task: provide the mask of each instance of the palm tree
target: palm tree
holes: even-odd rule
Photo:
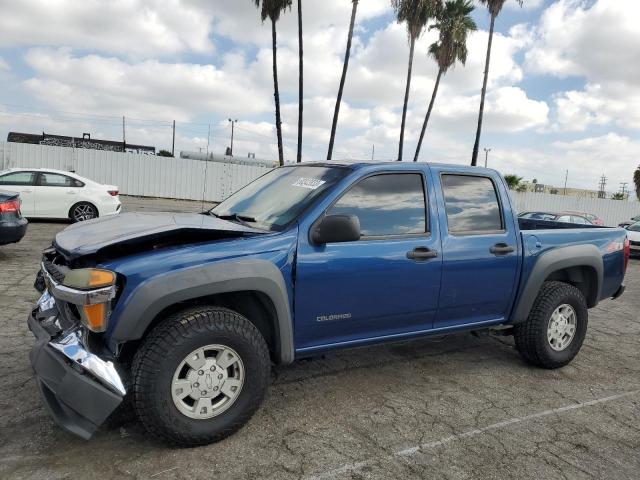
[[[507,185],[510,190],[516,190],[520,185],[523,179],[523,178],[516,175],[511,174],[507,174],[503,176]]]
[[[261,18],[263,22],[268,18],[271,20],[272,44],[273,73],[274,85],[274,94],[275,106],[276,126],[279,160],[279,165],[284,165],[281,122],[279,89],[277,71],[277,44],[276,23],[279,19],[281,13],[288,8],[290,9],[292,4],[292,0],[254,0],[256,7],[261,9]]]
[[[298,0],[297,6],[298,22],[298,36],[299,58],[299,93],[298,128],[297,151],[297,163],[301,163],[302,153],[302,140],[303,118],[303,45],[302,22],[302,8],[301,6],[302,0]]]
[[[402,161],[403,148],[407,106],[409,97],[415,42],[424,30],[429,20],[437,15],[441,7],[441,0],[391,0],[391,4],[395,11],[398,23],[406,22],[410,46],[407,76],[400,133],[398,156],[397,160]]]
[[[328,151],[327,156],[327,160],[331,160],[332,156],[335,138],[337,124],[340,106],[347,72],[349,62],[351,45],[357,9],[359,0],[352,0],[352,9],[349,29],[342,72],[336,103],[335,105]]]
[[[506,0],[480,0],[481,3],[487,6],[491,17],[487,51],[485,65],[483,83],[477,128],[476,137],[473,150],[471,165],[476,167],[479,148],[483,116],[486,91],[488,76],[492,43],[492,39],[494,30],[495,19],[500,12]],[[523,0],[516,0],[521,7],[523,3]]]
[[[468,33],[477,29],[476,24],[470,15],[474,9],[472,0],[451,0],[446,2],[444,8],[438,17],[436,22],[431,28],[437,28],[440,32],[438,41],[433,43],[429,49],[429,55],[433,57],[438,64],[438,73],[415,153],[414,162],[417,162],[425,132],[432,110],[442,75],[458,61],[465,65],[468,51],[466,44]]]
[[[637,169],[636,169],[634,173],[633,180],[635,185],[636,195],[639,201],[640,199],[640,164]]]

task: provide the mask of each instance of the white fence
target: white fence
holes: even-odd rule
[[[512,192],[512,197],[515,203],[516,208],[519,212],[532,211],[555,212],[569,211],[586,212],[595,214],[604,220],[606,225],[612,226],[616,226],[621,222],[627,220],[636,215],[640,215],[640,202],[636,201],[630,201],[590,198],[538,193],[528,192]]]
[[[222,161],[208,161],[72,148],[4,142],[0,142],[0,170],[12,167],[51,168],[74,171],[81,175],[99,182],[118,186],[122,194],[197,200],[203,199],[210,201],[221,201],[232,193],[271,169],[275,163],[249,159],[226,158]],[[619,201],[527,192],[523,193],[511,192],[518,211],[546,211],[551,212],[576,211],[593,213],[604,219],[607,225],[615,225],[636,215],[640,215],[640,202]]]
[[[269,171],[275,165],[269,165],[265,162],[248,159],[235,159],[227,158],[224,162],[187,159],[64,147],[49,146],[8,142],[0,142],[0,170],[15,167],[42,168],[50,168],[73,171],[80,175],[101,183],[118,186],[121,194],[182,199],[201,200],[220,201],[251,181]]]

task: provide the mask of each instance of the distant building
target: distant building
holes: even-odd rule
[[[564,187],[560,187],[538,183],[523,181],[521,185],[522,190],[528,192],[543,193],[560,195],[564,195],[583,198],[599,198],[599,191],[597,190],[583,189],[567,187],[566,190]]]
[[[146,154],[155,155],[156,151],[155,146],[138,145],[115,141],[108,140],[92,139],[90,133],[83,133],[81,137],[75,137],[47,134],[44,132],[41,134],[33,134],[13,132],[9,132],[7,138],[7,142],[35,144],[89,149],[117,152],[139,153]]]

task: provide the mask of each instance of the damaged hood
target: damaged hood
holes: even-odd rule
[[[106,249],[119,246],[123,248],[130,247],[134,250],[151,249],[166,245],[192,243],[203,241],[268,233],[263,230],[256,229],[233,222],[217,218],[208,214],[186,213],[128,213],[82,222],[72,225],[56,235],[53,246],[69,260],[83,256],[95,254]]]

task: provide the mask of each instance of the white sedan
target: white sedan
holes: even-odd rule
[[[0,172],[0,189],[9,191],[20,192],[22,216],[33,218],[49,218],[70,219],[77,222],[99,217],[118,214],[121,208],[118,187],[110,185],[103,185],[70,172],[50,169],[22,168],[16,168]]]
[[[628,239],[630,240],[630,244],[631,254],[635,256],[640,256],[640,221],[630,225],[626,227]]]

